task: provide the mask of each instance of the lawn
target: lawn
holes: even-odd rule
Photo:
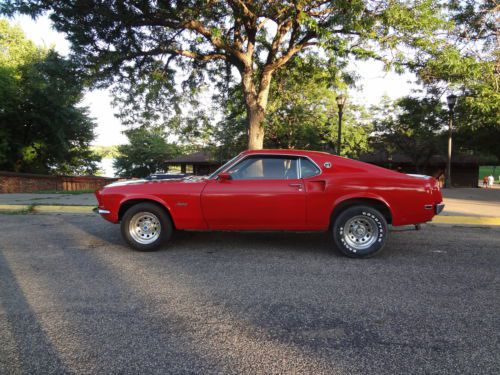
[[[485,176],[489,176],[491,173],[495,178],[495,182],[500,182],[500,166],[480,166],[479,173],[479,179],[482,180]]]
[[[87,189],[83,190],[41,190],[32,192],[32,193],[37,194],[68,194],[77,195],[81,194],[94,193],[96,189]]]

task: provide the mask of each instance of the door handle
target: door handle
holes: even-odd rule
[[[303,185],[300,183],[290,183],[289,186],[292,187],[297,187],[299,191],[302,191]]]

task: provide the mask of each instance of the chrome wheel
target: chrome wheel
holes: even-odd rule
[[[159,218],[155,214],[148,212],[137,212],[131,219],[129,225],[129,233],[133,240],[141,244],[150,244],[156,241],[160,237],[161,229],[161,224]]]
[[[343,230],[343,239],[349,246],[357,250],[364,250],[368,248],[376,242],[378,237],[378,233],[377,224],[372,217],[363,215],[358,215],[349,219],[345,224]]]

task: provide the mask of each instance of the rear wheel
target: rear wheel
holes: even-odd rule
[[[382,250],[385,244],[387,237],[387,223],[383,215],[377,210],[370,206],[352,206],[341,212],[334,222],[333,227],[333,235],[334,241],[337,247],[344,255],[355,258],[369,257],[373,256]]]
[[[158,249],[171,238],[173,230],[172,221],[162,208],[155,204],[146,202],[144,203],[139,203],[129,208],[125,213],[121,222],[121,228],[122,236],[129,245],[135,249],[141,251],[153,251]]]

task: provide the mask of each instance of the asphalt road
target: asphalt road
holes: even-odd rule
[[[394,231],[385,250],[376,259],[356,260],[341,257],[331,250],[331,242],[325,234],[180,233],[167,249],[154,253],[138,253],[125,248],[117,227],[93,215],[58,215],[0,215],[0,374],[32,373],[117,374],[177,374],[295,373],[306,374],[386,374],[391,373],[500,374],[500,228],[470,228],[446,226],[427,226],[421,231]]]

